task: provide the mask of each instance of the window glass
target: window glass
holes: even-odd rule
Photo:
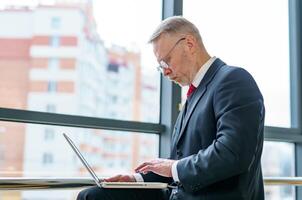
[[[88,162],[100,177],[106,177],[121,173],[133,173],[134,168],[139,164],[145,161],[159,157],[159,136],[155,134],[149,134],[128,132],[101,130],[55,126],[29,124],[6,122],[0,122],[0,130],[4,130],[0,134],[0,177],[90,177],[90,176],[61,133],[66,133],[74,142],[78,147]]]
[[[249,0],[245,1],[239,0],[230,0],[226,1],[216,0],[206,0],[200,1],[188,0],[184,0],[183,12],[185,17],[192,21],[199,29],[205,45],[211,55],[219,57],[228,64],[242,67],[249,71],[255,79],[263,95],[266,108],[266,116],[265,123],[269,126],[290,127],[290,97],[289,66],[289,46],[288,1],[282,0]]]
[[[59,70],[59,59],[57,58],[51,58],[48,60],[49,64],[48,62],[48,67],[51,73],[51,71],[54,71],[55,74],[59,72],[56,71]]]
[[[156,69],[157,64],[154,58],[151,45],[147,44],[148,38],[161,20],[161,1],[136,0],[132,1],[104,0],[84,1],[80,0],[68,1],[63,0],[49,1],[0,1],[0,64],[1,72],[0,95],[7,97],[0,100],[1,107],[24,109],[38,111],[45,111],[45,105],[54,103],[56,113],[139,121],[159,123],[159,74]],[[47,83],[55,83],[55,87]]]
[[[51,27],[54,29],[59,29],[61,25],[61,21],[59,17],[53,17],[51,20]]]
[[[50,141],[54,139],[55,135],[54,129],[47,127],[46,129],[45,127],[44,137],[45,141],[48,140]]]
[[[262,161],[263,177],[295,177],[295,163],[294,144],[290,143],[282,142],[273,142],[265,141],[264,146],[262,157]],[[265,199],[270,200],[295,200],[295,187],[291,186],[273,186],[265,185]]]
[[[50,46],[53,47],[59,47],[60,45],[60,37],[58,36],[52,36],[50,39]]]
[[[29,178],[52,177],[68,178],[75,177],[91,177],[83,165],[62,136],[62,132],[67,133],[72,139],[80,150],[87,161],[97,174],[101,178],[107,177],[122,173],[133,173],[136,166],[144,161],[159,157],[159,136],[152,134],[136,133],[88,129],[41,125],[6,122],[0,122],[0,178],[11,177],[25,177]],[[34,190],[18,191],[0,191],[0,200],[10,200],[14,199],[19,200],[23,199],[30,200],[74,200],[80,190],[67,190],[43,190],[43,192]]]

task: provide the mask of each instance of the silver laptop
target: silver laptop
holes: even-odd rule
[[[151,189],[161,189],[166,188],[169,186],[165,183],[153,182],[106,182],[101,179],[100,180],[94,171],[90,166],[83,156],[79,150],[70,138],[64,133],[63,134],[68,143],[86,168],[94,180],[97,186],[101,188],[132,188]]]

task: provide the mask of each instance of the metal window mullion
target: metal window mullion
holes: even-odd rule
[[[165,131],[160,135],[160,143],[159,147],[160,157],[168,157],[170,153],[171,143],[171,137],[173,130],[174,125],[176,121],[179,111],[178,107],[181,102],[181,88],[177,85],[168,80],[161,75],[160,103],[160,124],[166,127]],[[182,15],[182,0],[163,0],[163,8],[162,19],[172,16],[177,15]]]
[[[122,131],[127,131],[149,133],[154,133],[158,134],[165,131],[165,127],[159,124],[139,122],[120,120],[109,119],[99,118],[80,116],[61,114],[32,111],[14,109],[4,108],[0,108],[0,121],[4,121],[24,123],[41,124],[48,125],[67,126],[71,127],[88,128],[109,130]]]
[[[302,137],[301,132],[299,129],[295,128],[285,128],[273,127],[265,126],[264,133],[265,140],[283,142],[302,143]]]
[[[291,114],[291,127],[297,128],[298,130],[302,130],[302,81],[301,48],[301,25],[302,19],[301,15],[302,5],[300,0],[289,0],[288,2],[289,6],[288,10],[289,14],[289,39],[290,61],[290,92]],[[302,176],[302,143],[295,143],[295,176]],[[296,199],[302,199],[302,187],[296,187]]]

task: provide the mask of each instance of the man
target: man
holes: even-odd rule
[[[173,133],[170,159],[158,159],[143,163],[135,169],[138,174],[130,175],[120,175],[107,179],[107,181],[131,181],[164,182],[176,185],[176,188],[169,190],[107,190],[94,187],[81,192],[78,197],[79,200],[87,200],[96,199],[105,200],[109,199],[116,200],[139,200],[165,200],[169,199],[190,200],[264,200],[264,193],[260,159],[263,145],[264,112],[263,98],[252,76],[242,68],[229,66],[219,59],[211,56],[207,53],[198,30],[192,23],[182,17],[170,17],[162,22],[153,34],[150,40],[153,46],[154,53],[160,65],[159,69],[169,79],[182,86],[190,86],[185,104],[177,119]]]

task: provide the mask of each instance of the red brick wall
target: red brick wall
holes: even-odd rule
[[[46,69],[48,66],[48,62],[49,62],[48,58],[32,58],[31,67],[34,68],[39,68]]]
[[[27,95],[29,82],[28,77],[30,61],[28,60],[14,59],[10,60],[0,59],[0,67],[1,71],[0,76],[0,96],[1,94],[0,103],[1,107],[5,107],[22,109],[26,109],[27,105]]]
[[[28,40],[10,39],[0,39],[0,97],[0,107],[23,109],[27,109],[27,95],[29,87],[29,79],[28,81],[30,64],[29,53],[29,46],[30,42]],[[7,173],[2,173],[2,176],[22,176],[23,172],[24,139],[25,131],[25,124],[6,122],[0,122],[0,126],[3,132],[0,135],[0,144],[4,153],[4,159],[1,163],[0,167],[0,171],[4,171]]]
[[[30,92],[46,92],[48,88],[48,82],[46,81],[31,81],[30,84]]]
[[[63,69],[75,69],[76,61],[75,59],[60,59],[60,68]]]
[[[49,45],[50,41],[50,37],[48,36],[34,36],[32,39],[32,45]]]
[[[47,46],[50,44],[51,36],[44,36],[40,35],[40,36],[37,35],[32,38],[32,45],[36,45]],[[59,36],[60,44],[60,46],[77,46],[77,37],[71,36]]]
[[[60,38],[60,45],[63,46],[77,46],[77,38],[72,36],[64,36]]]
[[[74,82],[70,81],[61,81],[57,83],[57,92],[72,93],[74,93]]]
[[[0,59],[28,59],[29,55],[30,41],[29,39],[11,39],[7,38],[3,39],[4,38],[0,39]]]

